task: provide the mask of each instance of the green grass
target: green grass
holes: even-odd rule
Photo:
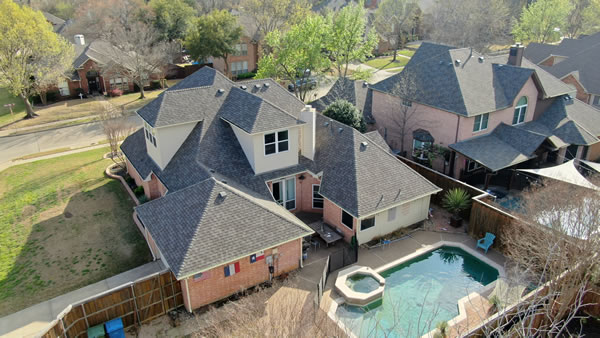
[[[25,110],[24,103],[21,99],[10,94],[6,88],[0,88],[0,126],[22,119],[25,115]],[[13,103],[16,105],[13,108],[14,115],[11,115],[9,109],[4,107],[4,105],[9,103]]]
[[[403,67],[399,68],[389,69],[386,71],[393,73],[398,73],[400,72],[405,68]]]
[[[85,286],[148,262],[150,257],[148,248],[132,219],[133,202],[129,198],[119,181],[107,178],[103,174],[104,169],[112,162],[101,157],[109,148],[104,148],[20,165],[0,172],[0,317],[37,303]]]
[[[414,55],[415,51],[414,50],[410,50],[406,49],[405,50],[401,50],[396,53],[409,57],[412,57]]]
[[[402,67],[406,65],[408,62],[410,60],[402,57],[398,57],[396,61],[392,62],[393,57],[389,56],[390,57],[377,58],[366,61],[365,64],[372,67],[379,69],[385,69]]]

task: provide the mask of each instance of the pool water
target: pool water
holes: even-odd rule
[[[358,337],[419,337],[434,329],[439,322],[450,320],[458,315],[458,300],[472,292],[496,280],[498,276],[497,270],[459,248],[444,246],[380,273],[386,279],[386,283],[383,301],[367,308],[356,307],[344,304],[338,307],[336,314],[343,324]]]
[[[496,202],[506,209],[519,212],[520,211],[522,211],[523,207],[523,202],[521,196],[507,195],[503,197],[496,200]]]
[[[346,280],[346,284],[350,289],[354,291],[363,293],[367,293],[371,292],[375,290],[379,287],[379,283],[376,279],[371,276],[363,274],[356,274],[351,276]]]

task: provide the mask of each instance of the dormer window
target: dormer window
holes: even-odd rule
[[[264,135],[264,139],[265,155],[269,155],[282,152],[285,152],[289,150],[288,130],[278,132],[266,134]]]
[[[144,131],[145,135],[149,142],[150,143],[154,145],[155,147],[157,146],[156,141],[155,133],[155,129],[150,126],[149,124],[144,122]]]
[[[519,100],[516,105],[513,118],[513,123],[511,124],[515,125],[520,124],[524,122],[527,109],[528,102],[526,97],[524,96],[519,99]]]

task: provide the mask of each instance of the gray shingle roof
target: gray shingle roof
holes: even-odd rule
[[[535,152],[546,139],[557,148],[572,145],[589,145],[599,142],[600,130],[600,111],[576,99],[566,100],[563,96],[555,99],[551,106],[536,120],[515,126],[501,124],[488,134],[476,137],[450,145],[451,148],[471,159],[480,163],[494,171],[508,167],[535,157]]]
[[[212,177],[189,187],[137,207],[136,211],[140,219],[148,229],[172,271],[178,279],[224,264],[234,261],[252,254],[313,233],[310,229],[290,213],[271,201],[261,200],[228,184],[223,184]]]
[[[311,169],[314,173],[323,172],[320,192],[325,197],[356,217],[362,217],[393,205],[402,203],[424,195],[436,193],[439,189],[389,153],[389,149],[382,148],[365,135],[345,125],[318,114],[316,121],[316,148],[314,165]],[[368,142],[366,147],[362,146],[361,142]]]
[[[373,89],[394,95],[394,88],[403,81],[414,82],[414,91],[405,98],[433,107],[465,116],[473,116],[506,108],[512,105],[518,93],[535,71],[537,77],[534,77],[544,89],[548,97],[573,92],[572,88],[546,73],[538,67],[526,61],[521,67],[507,65],[508,55],[489,56],[480,54],[468,48],[457,49],[449,46],[424,42],[411,59],[402,72],[370,86]],[[460,63],[455,62],[460,59]]]
[[[356,106],[362,113],[368,123],[373,123],[374,121],[372,114],[372,91],[367,82],[360,80],[353,80],[341,77],[337,79],[326,95],[310,103],[317,111],[322,112],[331,104],[338,99],[346,100]]]
[[[365,136],[387,151],[388,151],[393,154],[393,152],[381,134],[377,131],[372,131],[364,134],[364,136]]]
[[[561,56],[566,57],[566,59],[551,66],[540,66],[545,70],[557,77],[561,78],[571,73],[578,72],[578,79],[585,88],[588,93],[596,94],[600,94],[600,71],[597,65],[600,54],[600,32],[580,39],[563,39],[560,44],[556,45],[533,43],[529,44],[525,50],[525,56],[533,62],[537,64],[543,61],[550,56]]]
[[[291,127],[303,123],[280,108],[261,98],[234,86],[230,91],[220,108],[220,117],[250,134],[259,133],[284,128]]]

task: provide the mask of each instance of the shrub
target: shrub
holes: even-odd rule
[[[361,132],[366,132],[366,125],[362,113],[351,103],[345,100],[339,99],[327,107],[323,113],[324,115],[349,126],[356,129]]]
[[[137,186],[139,187],[136,187],[133,191],[136,196],[140,196],[142,195],[146,196],[144,194],[144,188],[141,186]]]
[[[46,92],[46,98],[47,102],[57,102],[60,97],[59,92],[57,91],[50,91]]]
[[[160,89],[162,89],[161,82],[162,81],[156,80],[152,80],[150,84],[150,88],[153,90]]]
[[[460,188],[455,188],[447,191],[442,201],[443,207],[456,216],[462,211],[466,209],[470,206],[470,197],[468,193],[464,189]]]
[[[246,73],[242,73],[237,75],[236,77],[238,80],[247,79],[255,78],[256,74],[255,72],[248,72]]]
[[[117,97],[122,95],[123,93],[124,92],[120,89],[116,88],[110,91],[110,96],[113,97]]]
[[[148,199],[146,195],[141,195],[143,196],[138,197],[138,202],[139,200],[140,204],[144,204],[144,203],[148,202]]]

